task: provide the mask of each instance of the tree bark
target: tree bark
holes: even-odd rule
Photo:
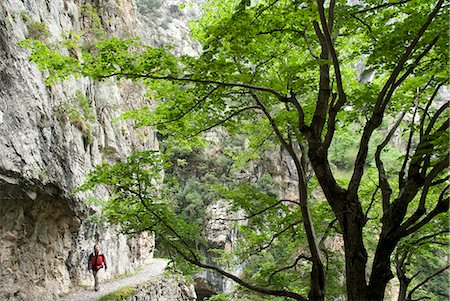
[[[398,241],[386,238],[381,235],[377,248],[373,264],[372,271],[370,279],[370,283],[367,290],[368,296],[368,300],[383,300],[387,284],[394,276],[391,270],[391,256],[393,252]]]
[[[320,143],[310,143],[309,156],[316,175],[323,191],[343,231],[346,268],[346,283],[348,300],[368,300],[367,289],[366,274],[367,254],[363,240],[363,229],[366,219],[360,203],[358,199],[354,197],[356,194],[350,191],[346,191],[338,185],[333,176],[327,159],[323,152],[317,151],[320,147]]]
[[[403,275],[404,276],[399,277],[399,295],[397,301],[405,301],[406,299],[407,293],[407,289],[409,285],[410,281],[407,277]]]
[[[363,229],[365,222],[365,216],[358,200],[347,200],[344,206],[345,210],[342,216],[339,220],[343,231],[346,268],[346,283],[348,300],[369,300],[367,293],[366,273],[367,255],[363,240]]]

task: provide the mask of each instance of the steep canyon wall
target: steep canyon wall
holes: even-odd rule
[[[174,20],[158,34],[158,29],[146,30],[148,26],[140,21],[136,4],[130,0],[115,1],[91,0],[5,0],[0,3],[0,237],[0,300],[50,300],[78,285],[91,285],[91,280],[86,269],[86,261],[94,243],[99,243],[108,257],[110,267],[105,277],[109,278],[123,272],[130,271],[146,262],[152,256],[153,236],[127,237],[119,233],[116,227],[94,223],[90,217],[99,209],[84,203],[86,196],[74,195],[70,192],[81,183],[90,169],[103,161],[116,162],[134,150],[159,148],[155,135],[150,129],[134,129],[129,123],[112,121],[124,111],[137,105],[148,104],[142,88],[138,84],[124,81],[109,80],[98,82],[85,78],[45,86],[44,75],[27,59],[28,51],[18,46],[18,42],[26,38],[38,38],[50,44],[65,35],[81,35],[86,43],[92,43],[98,33],[123,37],[140,36],[149,43],[159,44],[167,34],[181,40],[183,27],[181,21]],[[171,3],[167,3],[160,9],[168,9]],[[147,17],[147,24],[152,21]]]

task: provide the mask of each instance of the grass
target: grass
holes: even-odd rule
[[[135,287],[129,286],[125,286],[115,291],[103,296],[97,300],[100,301],[114,301],[123,300],[126,298],[133,296],[136,292],[136,291]]]

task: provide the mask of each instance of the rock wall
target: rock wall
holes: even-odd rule
[[[135,294],[123,300],[126,301],[152,301],[156,300],[161,301],[193,301],[197,300],[193,285],[188,284],[184,281],[173,278],[164,277],[160,277],[140,285],[135,288]]]
[[[100,28],[103,34],[124,37],[135,35],[151,38],[140,21],[135,3],[131,0],[116,1],[112,0],[3,0],[0,5],[0,216],[0,300],[50,300],[78,285],[92,285],[92,280],[86,268],[88,255],[95,243],[99,243],[109,262],[108,277],[134,269],[152,256],[153,240],[152,236],[129,237],[119,234],[118,228],[107,225],[94,223],[91,217],[97,210],[84,202],[86,196],[72,195],[71,191],[82,182],[87,172],[95,165],[105,161],[114,162],[127,155],[133,150],[158,148],[158,144],[154,133],[148,129],[135,129],[126,122],[111,122],[125,110],[148,102],[141,87],[137,84],[126,81],[117,82],[113,80],[98,82],[85,78],[45,86],[44,75],[27,59],[28,51],[16,45],[25,38],[38,38],[50,43],[66,35],[82,35],[86,42],[91,42]]]
[[[234,221],[244,217],[243,212],[233,212],[231,209],[231,202],[220,198],[207,206],[205,212],[205,218],[206,222],[204,227],[203,234],[209,244],[203,248],[203,252],[208,259],[209,263],[214,264],[214,260],[217,255],[206,251],[210,248],[228,251],[232,251],[236,244],[238,237],[238,231]],[[212,270],[204,270],[195,275],[195,288],[199,301],[218,293],[229,293],[235,290],[236,283],[233,281]],[[242,273],[243,266],[227,266],[226,270],[238,276]]]

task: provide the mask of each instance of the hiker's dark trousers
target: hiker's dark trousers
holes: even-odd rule
[[[98,273],[99,270],[92,269],[92,271],[94,278],[94,289],[97,291],[99,288]]]

